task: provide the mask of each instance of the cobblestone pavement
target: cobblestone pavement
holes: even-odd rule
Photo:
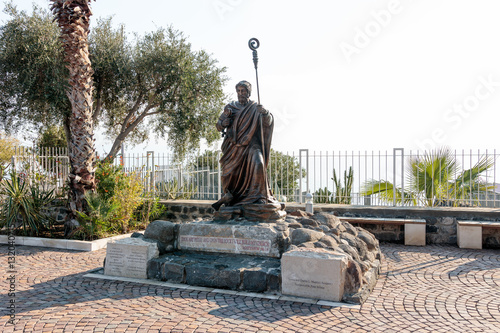
[[[316,305],[171,288],[137,283],[85,278],[84,274],[102,265],[105,251],[82,252],[23,246],[17,247],[16,264],[16,325],[9,325],[6,317],[8,302],[7,246],[0,246],[0,263],[3,268],[0,294],[2,313],[0,324],[3,332],[63,332],[272,332],[439,332],[500,332],[500,250],[466,250],[448,246],[407,247],[401,245],[383,244],[381,248],[384,254],[382,272],[375,289],[365,304],[360,309],[334,308]]]

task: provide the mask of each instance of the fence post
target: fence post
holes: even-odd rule
[[[299,203],[303,203],[302,186],[302,177],[303,179],[302,170],[302,152],[306,152],[306,185],[307,189],[305,190],[309,191],[309,150],[307,149],[299,149],[299,179],[300,177],[299,184]]]
[[[396,206],[396,152],[399,151],[401,152],[401,185],[402,195],[404,195],[404,152],[404,148],[393,148],[393,206]],[[404,206],[404,196],[402,198],[402,206]]]
[[[152,192],[154,197],[155,187],[155,181],[154,183],[155,176],[155,172],[154,155],[154,151],[147,151],[147,160],[149,165],[149,155],[151,155],[151,162],[150,177],[149,188],[149,192]]]

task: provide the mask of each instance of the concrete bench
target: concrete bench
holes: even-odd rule
[[[457,231],[458,244],[459,248],[478,249],[482,249],[482,245],[483,241],[482,236],[482,228],[500,228],[500,221],[457,221],[458,226]]]
[[[400,225],[404,225],[405,245],[426,246],[426,219],[408,219],[386,218],[379,218],[357,217],[338,217],[342,221],[346,221],[350,223],[365,224],[381,224]]]

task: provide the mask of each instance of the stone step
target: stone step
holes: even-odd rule
[[[176,251],[148,261],[147,274],[148,279],[152,279],[208,287],[257,292],[279,292],[281,280],[280,258],[260,257],[238,254],[217,254],[180,251]]]

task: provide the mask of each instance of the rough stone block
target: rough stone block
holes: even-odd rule
[[[346,255],[321,249],[298,249],[284,253],[281,260],[282,278],[282,294],[332,301],[341,301],[344,293],[345,276],[348,263],[348,259]]]
[[[427,225],[426,228],[426,232],[429,233],[436,233],[440,230],[439,229],[437,226],[433,225]]]
[[[144,237],[152,239],[158,240],[166,244],[172,243],[175,237],[174,231],[175,229],[175,224],[168,221],[156,220],[148,225],[144,233]]]
[[[193,264],[186,267],[186,283],[190,285],[219,288],[225,288],[235,290],[241,285],[241,272],[238,270],[225,269],[220,267],[207,264]]]
[[[161,270],[163,265],[162,261],[158,258],[153,258],[152,260],[148,261],[147,266],[147,278],[150,279],[161,280],[162,278]]]
[[[258,268],[254,269],[247,269],[243,271],[243,289],[247,291],[258,292],[264,292],[267,288],[267,276],[266,272]]]
[[[184,207],[177,205],[173,206],[170,206],[170,210],[173,212],[179,213],[182,212],[182,208]]]
[[[304,228],[297,228],[299,229],[294,229],[292,232],[291,241],[293,245],[298,245],[307,242],[314,242],[319,240],[324,237],[324,233],[322,232],[317,231]]]
[[[269,270],[267,277],[267,282],[269,292],[270,291],[278,291],[280,290],[281,282],[281,270],[280,268],[277,268]]]
[[[426,224],[424,223],[420,224],[406,223],[405,226],[405,231],[404,235],[405,239],[405,245],[424,246],[426,245]]]
[[[171,251],[175,248],[174,241],[175,243],[175,234],[176,224],[168,221],[156,220],[149,224],[146,229],[144,233],[144,238],[147,239],[153,240],[158,242],[158,247],[160,254],[164,254]]]
[[[167,262],[163,265],[162,274],[162,279],[167,281],[179,283],[184,283],[185,281],[186,275],[185,270],[185,266],[181,264]]]
[[[367,232],[364,230],[362,230],[358,232],[358,238],[360,238],[367,246],[368,250],[372,251],[378,247],[379,243],[372,233]]]
[[[107,243],[106,261],[104,269],[104,274],[106,275],[147,279],[147,265],[149,260],[158,257],[159,252],[156,243],[147,242],[139,238],[127,238]]]

